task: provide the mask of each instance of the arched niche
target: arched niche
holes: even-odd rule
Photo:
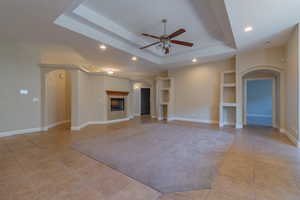
[[[60,70],[64,70],[65,72],[71,72],[71,69],[67,69],[69,68],[65,66],[51,65],[40,65],[41,69],[41,126],[44,131],[47,131],[50,127],[48,121],[49,123],[48,116],[49,112],[48,108],[49,106],[48,97],[47,99],[48,92],[47,81],[50,74],[56,71]],[[73,105],[70,106],[70,111],[72,114],[70,118],[72,124],[73,109]],[[71,87],[74,83],[74,80],[70,73],[70,81]],[[70,94],[71,95],[70,98],[71,104],[73,103],[72,99],[72,95]]]
[[[276,74],[276,89],[279,93],[277,101],[279,101],[278,106],[279,104],[279,107],[276,113],[277,113],[278,121],[278,128],[283,129],[285,125],[285,93],[285,83],[284,79],[285,77],[284,72],[282,68],[278,66],[266,65],[257,65],[255,66],[251,66],[246,68],[242,71],[237,74],[237,99],[236,126],[238,128],[243,128],[244,124],[244,101],[245,103],[244,96],[244,83],[243,79],[249,74],[251,73],[263,71],[268,72],[275,74]]]

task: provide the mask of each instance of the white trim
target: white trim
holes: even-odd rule
[[[153,118],[156,118],[156,116],[154,115],[150,116]]]
[[[58,122],[48,125],[48,126],[43,128],[43,131],[46,131],[51,128],[58,126],[62,124],[68,123],[71,121],[69,120],[65,120],[63,121]]]
[[[244,97],[243,102],[244,103],[243,108],[243,124],[246,125],[247,125],[247,111],[248,113],[247,108],[247,103],[248,105],[247,96],[248,91],[247,82],[248,82],[246,78],[243,82],[244,86],[244,95],[243,93]]]
[[[78,131],[85,127],[89,125],[89,122],[86,122],[84,123],[79,126],[71,126],[71,130],[74,131]]]
[[[274,77],[272,77],[272,125],[275,129],[277,127],[277,123],[276,121],[277,115],[276,111],[277,113],[277,107],[276,109],[277,104],[277,100],[276,98],[277,94],[276,87],[277,83],[276,85],[276,78]]]
[[[0,137],[3,137],[16,135],[30,133],[38,132],[42,131],[42,128],[29,128],[31,129],[26,129],[16,130],[8,131],[0,132]]]
[[[218,121],[210,120],[202,120],[193,118],[177,117],[171,117],[173,118],[169,118],[168,121],[176,120],[181,121],[193,122],[200,123],[212,124],[216,124],[220,123]]]
[[[268,118],[272,118],[272,115],[256,114],[248,114],[247,112],[247,117],[255,117]]]
[[[130,120],[130,117],[126,117],[126,118],[112,120],[100,121],[93,121],[89,122],[89,125],[98,124],[108,124],[121,122]]]
[[[286,135],[291,142],[295,145],[296,145],[296,147],[300,148],[300,142],[295,136],[295,135],[286,130],[282,128],[280,128],[280,132]],[[296,131],[294,130],[292,131],[296,133]]]
[[[141,116],[141,114],[137,113],[132,114],[136,117]]]
[[[243,128],[243,124],[238,124],[237,122],[236,127],[236,129],[242,129]]]
[[[126,118],[118,119],[114,120],[98,121],[92,121],[86,122],[82,124],[79,126],[77,126],[71,127],[71,130],[76,131],[78,131],[85,127],[90,125],[105,124],[117,123],[119,122],[128,121],[132,119],[132,117],[128,117]]]
[[[276,100],[279,101],[279,110],[276,112],[280,113],[279,118],[279,127],[284,127],[285,121],[285,98],[286,98],[284,94],[285,94],[285,74],[284,70],[280,67],[268,64],[269,63],[262,63],[257,65],[249,66],[245,66],[247,70],[243,70],[239,72],[238,71],[237,80],[237,113],[236,118],[237,122],[237,126],[243,126],[244,108],[243,109],[244,104],[243,93],[243,80],[244,76],[250,72],[256,71],[259,70],[266,70],[276,72],[280,73],[278,77],[278,75],[274,76],[276,77],[276,87],[279,91],[278,93],[280,98]]]

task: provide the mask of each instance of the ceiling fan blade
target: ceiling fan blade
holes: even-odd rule
[[[187,31],[184,29],[180,29],[176,31],[168,36],[169,39],[171,39]]]
[[[192,43],[182,41],[174,40],[170,40],[172,44],[173,43],[180,45],[192,47],[194,44]]]
[[[140,48],[140,49],[144,49],[149,47],[160,43],[161,42],[156,42],[151,44],[150,44],[146,46]]]
[[[141,34],[144,36],[153,38],[161,40],[160,39],[160,37],[148,34],[144,33]]]

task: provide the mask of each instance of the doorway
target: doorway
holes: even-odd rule
[[[150,88],[141,88],[141,115],[150,115]]]
[[[245,79],[245,92],[246,98],[245,96],[246,109],[245,107],[246,113],[245,119],[247,125],[251,125],[268,126],[273,127],[274,118],[273,120],[275,109],[274,111],[275,99],[275,89],[274,80],[271,78],[260,78],[258,79]]]
[[[63,127],[70,128],[71,112],[71,75],[69,71],[62,69],[58,69],[56,70],[50,70],[45,72],[44,77],[44,83],[42,87],[43,95],[43,130],[47,131],[49,129],[63,124],[67,124]]]

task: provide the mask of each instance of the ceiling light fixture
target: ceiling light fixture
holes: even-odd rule
[[[103,45],[101,45],[98,47],[102,50],[106,50],[106,46],[102,44]]]
[[[249,26],[245,27],[244,31],[247,32],[249,32],[253,30],[253,27],[252,26]]]
[[[114,71],[111,70],[106,72],[110,75],[114,74]]]
[[[194,57],[192,60],[193,63],[196,63],[197,61],[196,57],[195,59]]]
[[[133,56],[131,59],[134,61],[137,61],[137,57]]]

